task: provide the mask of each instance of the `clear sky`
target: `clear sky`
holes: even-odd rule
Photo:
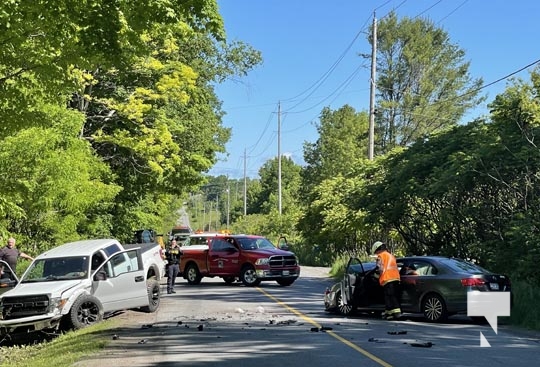
[[[260,166],[278,155],[278,135],[281,153],[291,157],[297,164],[303,164],[303,142],[316,142],[318,135],[314,124],[324,106],[335,110],[348,103],[358,111],[369,110],[370,61],[358,55],[371,53],[371,47],[367,39],[367,33],[375,15],[378,21],[393,9],[401,17],[426,17],[449,33],[451,43],[458,45],[466,54],[464,59],[471,62],[470,73],[473,78],[482,78],[485,85],[494,83],[483,90],[489,103],[508,85],[505,77],[540,59],[540,0],[325,0],[217,0],[224,21],[228,39],[244,41],[261,52],[264,61],[246,77],[217,86],[216,90],[225,110],[224,125],[232,128],[232,137],[227,146],[227,154],[223,155],[211,171],[210,175],[227,175],[231,178],[243,178],[245,161],[247,177],[257,178]],[[467,121],[487,112],[487,106],[468,113]],[[531,67],[513,75],[528,81]],[[281,130],[278,134],[278,102],[281,106]]]

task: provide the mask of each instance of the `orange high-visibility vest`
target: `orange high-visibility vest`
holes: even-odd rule
[[[387,283],[391,281],[399,281],[400,277],[399,270],[397,266],[396,259],[392,254],[387,251],[382,251],[378,256],[377,263],[378,261],[380,273],[379,280],[380,285],[383,286]]]

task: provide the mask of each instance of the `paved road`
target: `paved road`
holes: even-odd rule
[[[101,354],[78,363],[77,367],[128,366],[214,366],[218,364],[222,367],[257,366],[303,366],[318,367],[359,365],[368,367],[375,366],[499,366],[536,365],[540,347],[538,335],[517,334],[500,325],[498,335],[488,326],[473,325],[466,317],[458,317],[445,324],[428,324],[410,314],[406,321],[390,322],[364,316],[346,318],[325,313],[322,306],[322,296],[325,288],[333,282],[327,278],[327,269],[303,267],[301,278],[290,287],[281,287],[273,282],[262,283],[261,287],[251,288],[236,284],[228,287],[221,279],[204,279],[199,286],[189,286],[182,279],[178,282],[176,294],[164,296],[159,311],[153,314],[130,312],[118,316],[124,323],[124,327],[111,331],[111,343]],[[478,343],[481,331],[491,343],[492,348],[481,348]],[[413,343],[432,342],[431,348],[413,347]],[[119,337],[112,341],[113,334]]]

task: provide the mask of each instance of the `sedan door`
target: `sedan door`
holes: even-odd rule
[[[433,277],[437,274],[438,270],[428,261],[420,259],[404,260],[400,273],[402,290],[401,297],[401,305],[404,310],[415,311],[420,309],[420,300],[422,295],[431,289]]]
[[[138,249],[132,249],[115,254],[108,259],[93,275],[93,295],[101,301],[105,312],[142,307],[147,306],[149,301],[145,276],[145,272],[140,254]]]

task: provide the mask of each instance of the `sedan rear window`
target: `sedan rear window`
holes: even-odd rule
[[[446,258],[439,261],[453,270],[460,273],[477,274],[481,274],[490,273],[490,272],[479,266],[470,262],[459,259]]]

